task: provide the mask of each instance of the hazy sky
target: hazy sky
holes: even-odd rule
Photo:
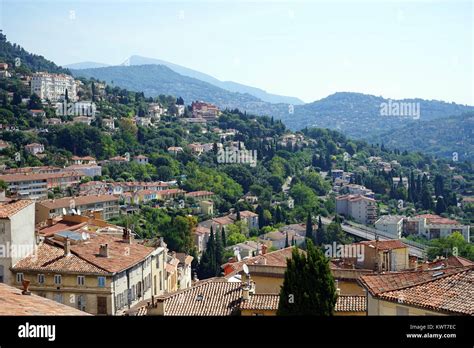
[[[219,79],[235,81],[264,89],[269,92],[299,97],[308,103],[338,91],[350,91],[381,95],[388,98],[418,97],[474,105],[474,20],[472,0],[428,1],[202,1],[134,1],[0,0],[0,27],[9,40],[34,53],[40,54],[60,65],[85,61],[119,64],[132,54],[165,60],[207,73]]]

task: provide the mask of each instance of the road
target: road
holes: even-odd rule
[[[367,240],[375,240],[375,232],[370,230],[360,229],[343,223],[341,226],[344,232],[354,235]],[[409,254],[415,256],[419,258],[423,258],[424,254],[424,249],[420,247],[417,247],[413,245],[409,245]],[[324,225],[327,225],[333,221],[327,218],[321,217],[321,220]],[[381,241],[393,239],[393,238],[386,237],[377,232],[378,237]]]

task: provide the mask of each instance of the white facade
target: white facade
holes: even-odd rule
[[[35,205],[31,202],[14,214],[6,218],[0,219],[0,283],[5,283],[11,285],[15,285],[15,279],[12,279],[12,275],[10,268],[17,262],[24,257],[33,253],[36,247],[35,224]]]
[[[374,223],[376,218],[376,204],[375,200],[361,195],[346,195],[342,196],[336,197],[336,213],[339,214],[344,215],[347,217],[352,217],[355,221],[365,225]]]
[[[401,238],[403,230],[403,216],[394,216],[386,215],[380,217],[374,224],[376,229],[385,233],[392,236],[392,237],[397,239]]]
[[[31,81],[31,93],[38,95],[42,99],[48,99],[51,101],[58,101],[64,98],[67,89],[69,99],[73,101],[77,100],[76,86],[74,78],[70,76],[62,74],[52,74],[41,72],[33,74]]]

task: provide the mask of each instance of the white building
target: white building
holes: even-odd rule
[[[400,239],[403,231],[404,221],[404,217],[402,216],[383,215],[374,224],[376,229],[383,232],[388,235],[392,236],[392,238]]]
[[[0,283],[5,283],[13,285],[15,281],[9,268],[13,266],[22,258],[34,253],[36,248],[35,223],[35,206],[33,201],[25,200],[14,201],[0,205]]]
[[[31,94],[36,94],[42,99],[48,99],[53,102],[58,101],[64,98],[67,90],[68,98],[72,101],[77,100],[76,84],[74,78],[68,75],[62,74],[53,74],[42,72],[33,74],[31,81]]]
[[[375,200],[361,195],[344,195],[336,197],[336,213],[349,217],[353,218],[357,222],[365,225],[374,223],[376,219],[377,213],[376,209],[377,209]]]
[[[404,229],[407,234],[417,234],[423,236],[428,239],[441,238],[446,237],[456,232],[462,233],[461,234],[468,243],[470,240],[470,225],[463,225],[454,220],[431,214],[424,214],[405,219]]]

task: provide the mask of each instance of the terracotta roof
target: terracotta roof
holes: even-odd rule
[[[88,196],[66,197],[58,199],[54,199],[46,200],[38,202],[40,204],[50,209],[55,209],[62,208],[70,206],[70,201],[73,199],[76,207],[79,206],[102,202],[119,201],[119,198],[113,195],[90,195]]]
[[[338,312],[366,312],[367,308],[366,296],[362,295],[339,295],[336,302],[335,311]]]
[[[48,237],[53,235],[58,232],[63,231],[73,231],[81,228],[88,224],[86,223],[88,222],[77,222],[61,220],[54,224],[54,225],[43,228],[39,230],[39,233],[43,236]]]
[[[415,216],[417,218],[424,218],[426,219],[428,224],[439,224],[456,225],[461,224],[457,221],[453,220],[436,215],[432,214],[424,214]]]
[[[393,291],[414,286],[433,280],[433,275],[441,272],[445,275],[453,274],[460,270],[457,268],[446,268],[441,271],[439,270],[419,270],[413,271],[391,272],[383,274],[372,274],[361,276],[360,281],[372,295],[376,296],[384,292]]]
[[[241,210],[240,215],[242,218],[253,217],[257,216],[259,215],[250,211],[246,210],[247,211],[242,211]]]
[[[474,262],[459,256],[449,256],[448,258],[444,259],[438,259],[432,262],[426,263],[421,266],[424,269],[432,269],[436,267],[457,267],[474,266]]]
[[[90,233],[90,239],[85,242],[71,245],[71,252],[94,265],[111,273],[117,273],[129,268],[144,260],[149,255],[154,251],[154,248],[149,247],[139,244],[134,241],[130,244],[115,236],[96,233]],[[109,257],[102,257],[98,255],[100,244],[107,244],[108,246]],[[54,240],[56,244],[63,244],[55,240]]]
[[[242,270],[243,264],[251,265],[254,264],[258,264],[270,266],[275,266],[286,267],[287,263],[287,259],[292,258],[292,253],[293,247],[286,248],[253,257],[243,260],[239,262],[227,263],[221,266],[225,268],[229,266],[233,268],[233,270],[239,272]]]
[[[78,176],[82,177],[85,174],[76,172],[64,172],[62,173],[38,173],[28,174],[24,173],[10,174],[0,175],[0,180],[7,182],[27,181],[40,180],[45,180],[64,177],[69,177]]]
[[[33,294],[29,295],[22,295],[22,290],[0,283],[0,315],[17,316],[49,316],[56,315],[67,316],[71,315],[75,316],[90,315],[90,314],[45,298]]]
[[[33,201],[27,200],[20,200],[16,201],[13,201],[5,203],[0,205],[0,217],[1,219],[5,219],[10,217],[14,215],[23,209],[31,204],[33,204]]]
[[[164,306],[164,316],[227,316],[233,314],[238,308],[242,293],[241,288],[241,283],[237,282],[229,282],[222,278],[213,278],[199,282],[192,287],[169,294],[161,296],[157,298],[157,302],[163,302]]]
[[[225,225],[232,224],[235,222],[228,216],[222,216],[224,217],[213,218],[212,221],[220,225]]]
[[[240,305],[240,309],[245,310],[277,310],[279,302],[279,294],[251,294],[248,300],[243,300]]]
[[[380,240],[376,242],[375,240],[371,241],[363,241],[357,244],[360,244],[369,247],[376,247],[380,250],[388,250],[404,248],[408,248],[408,246],[399,240],[398,239],[396,240],[390,240],[380,241]]]
[[[205,227],[200,225],[198,225],[194,231],[195,234],[209,234],[210,232],[210,228]]]
[[[108,274],[106,271],[82,259],[73,253],[65,257],[64,248],[46,243],[42,243],[38,247],[35,253],[24,258],[17,262],[12,268],[15,272],[26,271],[44,272],[67,273],[87,273],[103,275]]]
[[[474,315],[474,267],[462,268],[453,274],[441,275],[421,284],[393,291],[384,292],[377,296],[381,299],[401,303],[435,311],[466,315]]]

